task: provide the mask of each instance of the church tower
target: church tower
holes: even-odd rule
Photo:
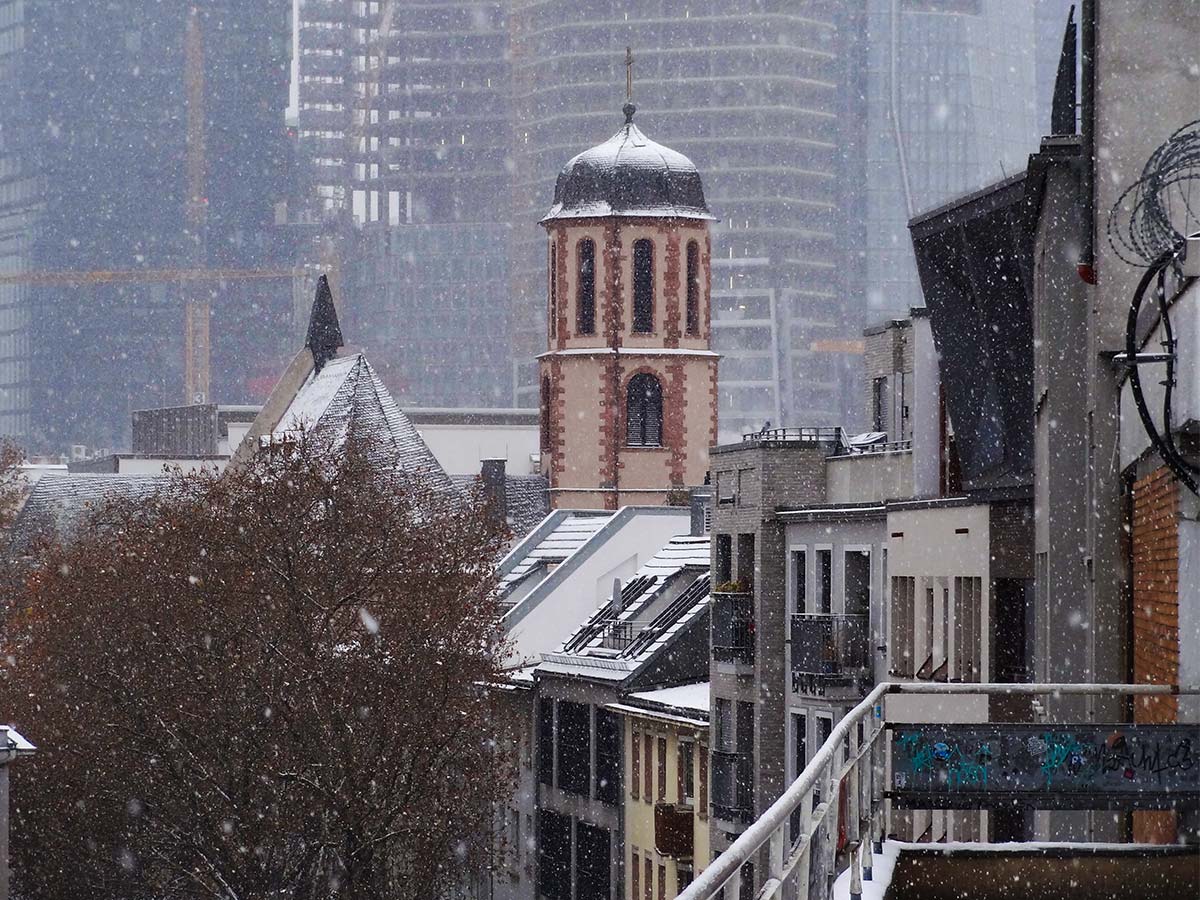
[[[717,355],[710,348],[710,220],[699,173],[688,158],[647,138],[633,122],[635,107],[627,101],[624,125],[613,137],[571,159],[557,177],[553,207],[541,222],[548,234],[548,351],[540,356],[542,470],[549,482],[552,507],[616,509],[621,506],[665,504],[672,492],[703,483],[708,467],[708,450],[717,437]]]

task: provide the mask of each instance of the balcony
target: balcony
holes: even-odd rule
[[[797,614],[792,616],[791,629],[791,650],[793,690],[797,690],[807,681],[819,681],[847,679],[866,673],[870,665],[869,626],[867,615]]]
[[[755,640],[753,594],[748,592],[722,592],[714,591],[712,613],[712,654],[717,661],[753,665],[755,656]]]
[[[750,753],[736,753],[713,750],[711,754],[712,812],[714,816],[725,821],[738,822],[749,821],[753,813],[752,787],[753,783],[753,759]]]
[[[694,851],[694,808],[689,805],[657,803],[654,810],[655,834],[655,845],[657,851],[661,856],[684,860],[692,858]]]

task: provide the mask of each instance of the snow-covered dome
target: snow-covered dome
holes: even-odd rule
[[[628,103],[625,108],[626,122],[612,138],[572,158],[558,175],[553,206],[541,222],[572,218],[617,216],[630,217],[641,216],[715,219],[707,207],[698,170],[686,156],[647,138],[632,121],[634,107]]]

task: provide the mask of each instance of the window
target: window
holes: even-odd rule
[[[725,698],[717,698],[715,702],[715,735],[716,749],[721,752],[733,752],[733,742],[732,701]]]
[[[801,549],[792,551],[792,571],[794,587],[794,611],[798,613],[806,612],[807,582],[807,557],[806,550]]]
[[[660,863],[658,867],[658,881],[659,897],[665,899],[667,897],[666,886],[666,869],[665,864]]]
[[[653,244],[649,239],[643,238],[634,241],[633,264],[633,325],[632,329],[634,333],[652,333],[654,329],[654,305],[653,301],[654,283],[654,273]]]
[[[691,804],[695,799],[694,744],[689,741],[679,741],[678,746],[677,764],[678,772],[678,803],[683,804]]]
[[[645,900],[653,900],[653,863],[650,855],[648,852],[644,861],[645,889]]]
[[[844,552],[844,612],[848,615],[868,615],[870,608],[871,586],[871,552],[867,549],[849,549]]]
[[[538,821],[539,830],[538,851],[539,858],[538,875],[538,888],[540,895],[550,900],[571,900],[571,818],[548,810],[540,810]]]
[[[794,770],[793,779],[799,777],[807,765],[807,715],[802,713],[793,713],[792,718],[793,730],[793,758]]]
[[[590,709],[589,705],[566,701],[558,701],[558,787],[564,791],[585,797],[590,795],[590,775],[591,737]]]
[[[708,747],[700,744],[699,751],[699,807],[697,811],[700,818],[705,819],[708,815],[708,778],[709,758]]]
[[[543,376],[541,382],[540,446],[544,450],[550,449],[551,443],[551,380],[549,376]]]
[[[824,745],[831,735],[833,727],[832,717],[819,714],[816,719],[817,732],[814,750],[819,751]],[[813,802],[815,807],[820,802],[819,789],[814,792],[814,797]]]
[[[575,857],[576,879],[576,900],[609,900],[611,867],[610,863],[611,843],[610,833],[607,829],[580,821],[576,825],[576,848]]]
[[[700,290],[699,277],[699,253],[697,241],[689,241],[686,253],[686,332],[690,335],[698,335],[700,331],[699,294]]]
[[[538,761],[538,779],[540,783],[549,786],[553,785],[554,735],[554,716],[553,701],[546,699],[541,699],[538,703],[538,737],[537,741]]]
[[[639,900],[641,865],[641,861],[638,851],[635,847],[632,851],[631,878],[631,897],[635,900]]]
[[[880,432],[887,431],[887,377],[877,377],[872,380],[872,430]]]
[[[549,331],[551,339],[556,336],[557,312],[557,248],[552,238],[549,249],[549,302],[548,313]]]
[[[597,708],[595,716],[596,742],[596,775],[595,797],[602,802],[616,805],[619,801],[619,768],[621,763],[620,730],[617,715],[609,710]]]
[[[663,416],[661,384],[654,375],[647,373],[640,373],[631,377],[627,388],[626,421],[627,427],[627,445],[632,447],[643,446],[657,447],[662,445],[662,424]]]
[[[832,549],[818,549],[816,552],[818,573],[818,584],[817,608],[812,612],[827,614],[831,612],[832,596]]]
[[[585,335],[595,334],[595,245],[593,239],[585,238],[577,244],[577,260],[578,264],[577,283],[577,313],[576,330],[578,334]]]

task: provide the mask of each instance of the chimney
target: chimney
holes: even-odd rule
[[[506,459],[486,459],[481,461],[481,479],[485,504],[485,513],[498,530],[507,530]]]

